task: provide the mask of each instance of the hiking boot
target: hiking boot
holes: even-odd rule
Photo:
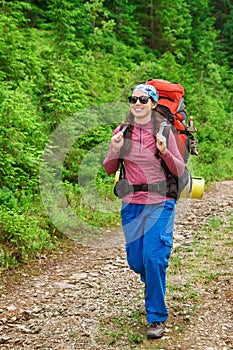
[[[164,333],[165,325],[165,323],[163,322],[153,322],[149,324],[147,328],[147,338],[150,339],[157,339],[162,337]]]

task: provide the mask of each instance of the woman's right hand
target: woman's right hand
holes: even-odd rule
[[[119,153],[124,143],[124,136],[122,132],[123,131],[119,131],[118,133],[112,136],[111,141],[112,149],[114,153]]]

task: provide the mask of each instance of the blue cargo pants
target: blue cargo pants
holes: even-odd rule
[[[122,202],[121,214],[122,220],[122,225],[126,242],[126,251],[128,263],[131,269],[140,275],[141,279],[145,284],[145,302],[146,314],[148,323],[165,321],[168,317],[168,313],[165,302],[166,284],[166,269],[168,266],[169,258],[171,253],[175,211],[175,200],[168,200],[157,204],[134,204]]]

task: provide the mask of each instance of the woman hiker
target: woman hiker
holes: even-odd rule
[[[166,140],[160,129],[161,122],[165,120],[159,111],[157,90],[153,86],[146,84],[140,84],[134,88],[129,98],[130,110],[123,125],[128,125],[126,132],[122,132],[122,125],[117,126],[113,134],[108,153],[103,164],[105,170],[108,175],[115,173],[118,169],[121,157],[124,161],[125,178],[130,185],[127,192],[123,193],[121,212],[122,225],[126,242],[126,251],[128,264],[133,271],[140,274],[140,278],[145,284],[145,304],[147,323],[147,337],[151,339],[159,338],[163,335],[168,314],[165,301],[166,283],[166,272],[172,247],[176,199],[166,196],[166,177],[161,162],[165,162],[171,173],[177,176],[183,175],[185,165],[177,147],[173,132],[170,130]]]

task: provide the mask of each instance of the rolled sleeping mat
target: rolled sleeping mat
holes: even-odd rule
[[[204,178],[200,177],[193,176],[192,179],[192,189],[190,197],[194,199],[202,199],[202,198],[204,194],[205,181]]]
[[[204,178],[195,176],[192,176],[192,190],[190,194],[190,183],[185,187],[181,193],[180,198],[185,198],[198,199],[202,199],[202,198],[204,194],[205,181]]]
[[[114,183],[114,187],[116,184],[119,180],[120,174],[120,170],[117,170],[116,174],[115,172]]]

